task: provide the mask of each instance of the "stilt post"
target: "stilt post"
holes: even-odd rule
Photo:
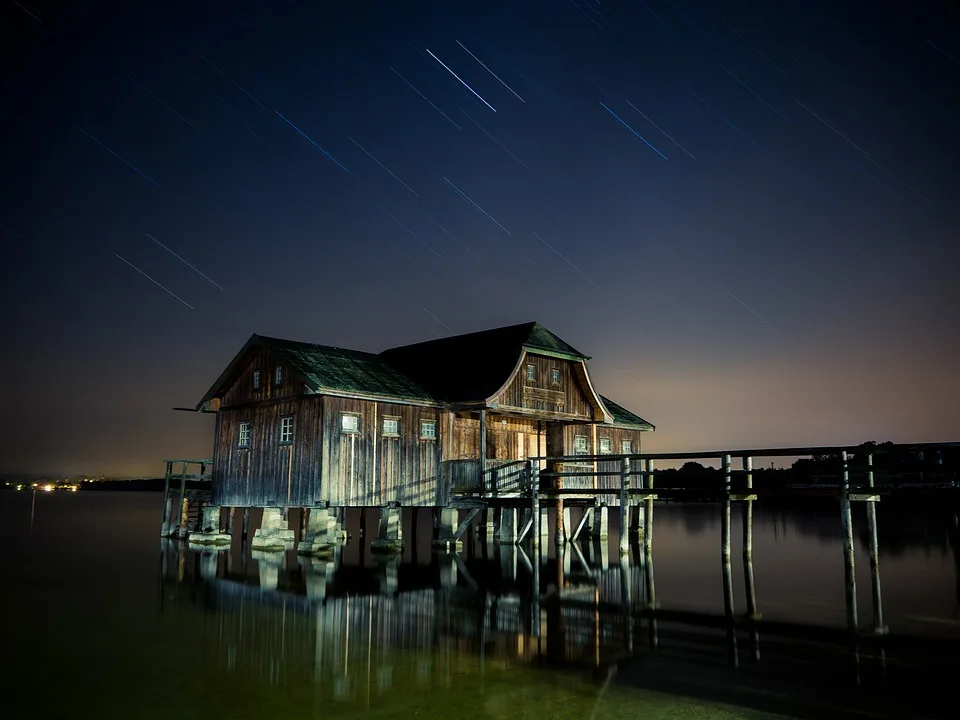
[[[747,618],[753,620],[760,619],[757,611],[752,558],[753,534],[753,499],[744,501],[743,510],[743,545],[742,552],[747,612]],[[747,494],[753,489],[752,465],[752,458],[745,456],[742,460]]]
[[[859,632],[858,620],[855,567],[855,553],[853,533],[851,505],[849,489],[849,477],[848,454],[844,449],[840,455],[842,465],[840,482],[841,498],[841,521],[844,559],[846,608],[848,629],[854,634]]]
[[[879,571],[879,556],[878,533],[876,513],[876,502],[867,502],[867,513],[870,554],[870,563],[872,583],[872,595],[874,615],[873,629],[875,633],[882,634],[887,630],[883,620],[880,576]],[[868,453],[867,462],[868,469],[867,474],[868,486],[873,490],[875,483],[873,465],[873,453]]]
[[[166,465],[164,484],[164,493],[162,509],[161,526],[161,536],[166,536],[168,531],[168,527],[171,509],[168,503],[168,499],[170,486],[170,478],[172,470],[172,462],[167,460]]]
[[[179,517],[179,522],[177,532],[178,537],[182,536],[184,530],[186,511],[184,507],[186,485],[187,465],[187,461],[182,461],[182,464],[180,480],[179,509],[178,513]]]

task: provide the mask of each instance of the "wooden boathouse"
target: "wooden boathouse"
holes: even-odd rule
[[[530,466],[555,473],[562,468],[541,458],[563,458],[567,486],[597,487],[607,463],[619,481],[620,456],[640,454],[642,434],[655,427],[597,391],[587,368],[587,356],[538,323],[531,322],[388,349],[379,354],[253,335],[233,358],[195,408],[217,415],[210,492],[201,528],[209,541],[226,542],[229,535],[220,535],[220,508],[265,508],[254,545],[281,548],[294,539],[286,518],[290,509],[308,510],[306,535],[325,547],[338,531],[343,508],[384,507],[379,538],[385,546],[401,543],[398,507],[489,507],[495,498],[504,503],[530,486]],[[174,531],[169,500],[165,505],[164,535]],[[447,513],[449,535],[457,535],[456,511]],[[616,461],[605,463],[604,455],[616,456]]]

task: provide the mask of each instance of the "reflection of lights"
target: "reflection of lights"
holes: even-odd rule
[[[43,486],[43,490],[46,492],[52,492],[53,490],[53,486],[52,484],[48,484]]]

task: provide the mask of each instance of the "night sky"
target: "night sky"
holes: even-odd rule
[[[956,3],[687,0],[546,0],[410,2],[179,2],[63,3],[5,0],[0,14],[3,106],[0,287],[4,321],[1,471],[158,475],[163,457],[207,457],[212,451],[213,416],[170,411],[195,404],[252,332],[376,352],[391,346],[536,319],[588,355],[597,388],[658,426],[644,448],[658,450],[960,439],[960,206],[960,12]]]

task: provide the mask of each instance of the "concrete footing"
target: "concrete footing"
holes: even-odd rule
[[[437,535],[433,542],[433,547],[450,551],[456,551],[462,549],[463,545],[462,541],[456,537],[456,531],[458,530],[459,516],[458,510],[454,508],[441,508],[439,514],[439,521],[437,529]]]
[[[371,551],[383,553],[397,553],[402,552],[403,546],[401,511],[400,507],[386,507],[381,509],[377,536],[371,542]]]
[[[266,551],[282,551],[292,548],[295,542],[295,532],[288,528],[288,522],[283,516],[279,507],[264,508],[260,529],[256,530],[250,544],[251,550]]]
[[[497,538],[500,545],[512,545],[516,544],[518,535],[517,518],[517,510],[514,508],[501,508],[501,515],[500,526]]]
[[[190,532],[187,539],[190,544],[205,545],[231,545],[232,539],[230,534],[220,532],[220,506],[213,506],[209,505],[203,508],[199,532]]]
[[[309,508],[306,525],[303,537],[298,544],[297,552],[301,555],[324,556],[332,556],[338,546],[345,538],[345,531],[339,528],[336,511],[325,508]]]

